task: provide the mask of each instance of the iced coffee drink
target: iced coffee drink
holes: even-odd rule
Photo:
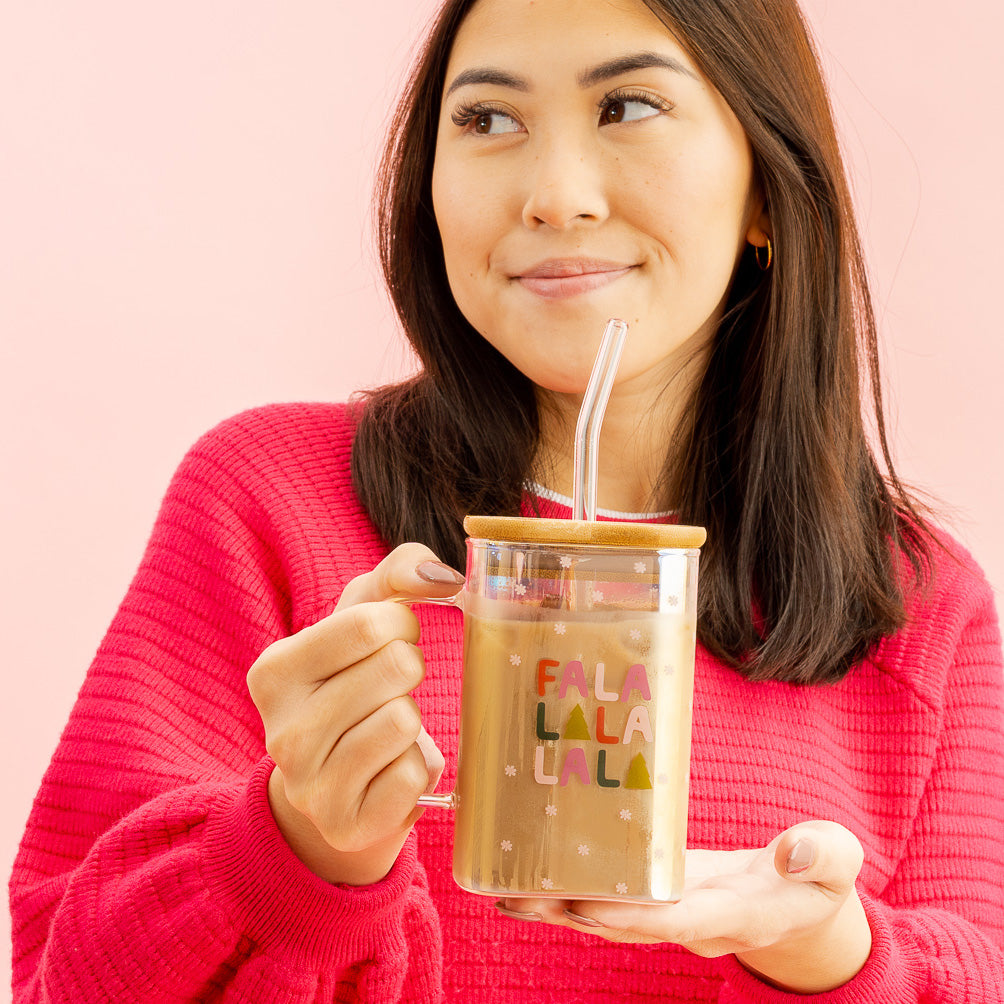
[[[561,896],[666,900],[674,898],[681,884],[686,827],[695,624],[684,615],[592,613],[586,619],[566,611],[523,622],[492,615],[490,600],[467,618],[455,864],[456,881],[472,891],[510,894],[534,890]]]

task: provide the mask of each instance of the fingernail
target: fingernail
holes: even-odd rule
[[[786,870],[790,875],[805,871],[813,864],[815,856],[815,848],[812,842],[801,838],[792,848],[786,862]]]
[[[604,927],[602,923],[594,919],[579,915],[570,910],[566,909],[562,912],[567,918],[581,925],[592,927]]]
[[[542,915],[535,912],[519,912],[511,910],[505,906],[502,901],[497,901],[495,904],[496,909],[502,914],[510,919],[528,921],[543,921]]]
[[[419,578],[427,582],[439,585],[443,584],[454,585],[464,584],[464,576],[443,562],[432,560],[426,560],[417,565],[415,571]]]

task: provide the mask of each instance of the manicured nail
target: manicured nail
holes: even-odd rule
[[[815,848],[812,842],[801,838],[792,848],[786,862],[786,871],[790,874],[795,874],[805,871],[813,864],[815,857]]]
[[[496,909],[502,914],[510,919],[528,921],[542,921],[543,918],[541,914],[534,912],[522,912],[514,911],[506,907],[502,901],[497,901],[495,904]]]
[[[577,914],[570,910],[566,909],[563,912],[564,916],[578,924],[591,927],[604,927],[602,923],[594,919],[585,917]]]
[[[440,585],[459,585],[465,582],[464,576],[443,562],[432,560],[426,560],[417,565],[415,571],[419,578],[430,583]]]

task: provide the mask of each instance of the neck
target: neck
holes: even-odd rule
[[[598,508],[629,512],[652,512],[673,508],[673,500],[666,497],[665,472],[670,445],[683,420],[695,379],[703,369],[703,359],[697,359],[676,372],[670,380],[636,379],[615,386],[607,407],[600,433],[596,500]],[[538,389],[542,436],[536,463],[535,477],[541,484],[563,495],[573,496],[574,468],[574,435],[582,395],[556,393]]]

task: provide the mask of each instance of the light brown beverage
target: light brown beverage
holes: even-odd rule
[[[515,620],[512,605],[480,597],[465,613],[464,688],[457,787],[454,878],[466,890],[483,893],[668,902],[679,897],[682,887],[687,815],[695,630],[692,603],[683,603],[678,613],[594,609],[582,616],[568,610],[522,609]]]

